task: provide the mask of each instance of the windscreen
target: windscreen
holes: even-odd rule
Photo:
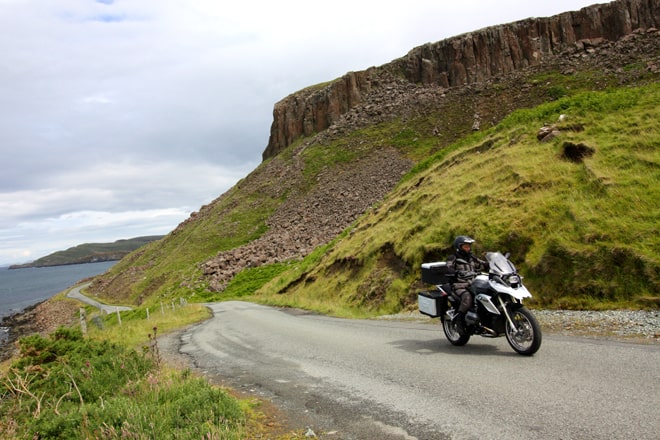
[[[515,266],[503,255],[499,252],[489,252],[485,255],[489,263],[491,271],[492,271],[498,274],[510,274],[516,272]]]

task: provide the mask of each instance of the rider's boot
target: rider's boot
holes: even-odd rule
[[[456,313],[452,319],[452,321],[454,324],[456,329],[460,335],[466,335],[467,331],[466,332],[465,313],[460,311]]]

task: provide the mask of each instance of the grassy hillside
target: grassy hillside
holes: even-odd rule
[[[546,73],[528,78],[526,105],[536,102],[549,102],[535,109],[515,111],[495,126],[472,134],[469,110],[459,110],[457,100],[447,100],[444,109],[371,125],[337,138],[311,143],[304,139],[263,164],[221,197],[203,208],[166,237],[126,257],[92,285],[94,294],[123,302],[147,305],[165,299],[184,297],[191,301],[207,301],[254,294],[257,300],[306,307],[341,314],[365,315],[394,312],[413,303],[419,284],[419,265],[422,261],[445,258],[454,235],[465,232],[476,237],[480,249],[511,251],[536,296],[537,304],[550,307],[633,307],[654,306],[658,293],[658,244],[656,231],[659,217],[655,202],[658,198],[658,85],[650,78],[651,86],[615,88],[601,73],[584,71],[571,75]],[[310,192],[318,183],[318,173],[339,169],[383,147],[394,147],[418,164],[394,192],[333,243],[317,249],[306,259],[250,268],[239,274],[222,292],[213,291],[204,272],[204,262],[221,252],[252,242],[269,230],[268,219],[289,198]],[[482,113],[496,115],[498,103],[510,108],[512,103],[504,99],[511,90],[494,88],[480,94]],[[567,114],[560,137],[549,143],[540,143],[535,137],[540,126],[556,122],[560,114]],[[577,162],[560,158],[568,142],[594,153]],[[439,137],[434,130],[439,124],[446,128]],[[586,92],[601,87],[608,88],[609,92]]]
[[[656,304],[660,285],[660,207],[660,85],[654,84],[639,88],[619,88],[604,92],[591,92],[563,98],[530,110],[516,111],[492,129],[473,134],[418,165],[381,205],[374,208],[335,242],[298,263],[259,290],[258,297],[267,302],[300,306],[345,315],[395,312],[414,303],[420,284],[419,264],[447,257],[454,235],[469,234],[478,240],[478,250],[510,251],[533,292],[537,306],[579,308],[637,307]],[[557,121],[560,114],[568,115],[566,121],[558,124],[561,134],[550,142],[540,143],[535,135],[545,123]],[[584,149],[585,157],[572,157],[573,146]]]
[[[270,188],[274,186],[263,177],[258,169],[248,177],[210,204],[203,207],[159,242],[150,244],[129,255],[116,264],[106,276],[97,278],[90,289],[96,294],[118,300],[140,304],[158,303],[162,299],[185,297],[190,301],[203,300],[207,285],[202,279],[203,275],[200,264],[220,251],[235,248],[257,238],[267,229],[266,221],[280,201]]]

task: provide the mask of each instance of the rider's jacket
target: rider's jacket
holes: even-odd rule
[[[471,253],[467,255],[459,253],[456,253],[448,258],[447,263],[454,271],[456,275],[456,280],[453,285],[454,289],[464,289],[469,286],[476,275],[487,270],[487,263]]]

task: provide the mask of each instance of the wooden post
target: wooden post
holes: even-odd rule
[[[87,335],[86,316],[86,311],[84,308],[80,308],[80,324],[82,333],[84,336]]]
[[[146,308],[146,315],[148,321],[150,319],[149,308]]]
[[[162,301],[160,304],[161,308],[161,314],[164,315],[164,309]]]
[[[120,312],[118,307],[116,307],[116,313],[118,318],[118,322],[120,326],[122,325]]]

